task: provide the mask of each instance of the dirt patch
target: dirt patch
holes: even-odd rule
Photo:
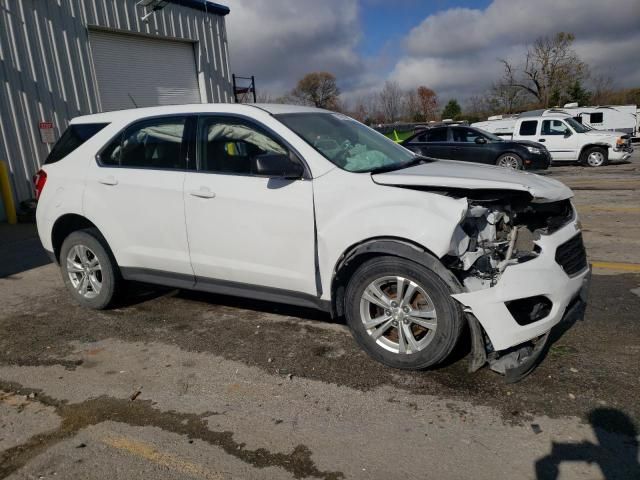
[[[159,342],[176,345],[188,351],[207,352],[264,369],[269,374],[292,375],[367,390],[386,385],[404,389],[415,394],[426,394],[461,400],[498,409],[506,422],[525,422],[533,413],[554,417],[571,415],[584,418],[591,409],[605,405],[622,410],[635,419],[640,419],[640,386],[637,381],[640,374],[640,332],[637,326],[640,298],[630,291],[640,285],[640,274],[626,274],[614,276],[594,276],[586,320],[575,325],[552,347],[547,358],[532,375],[519,384],[507,385],[499,375],[484,369],[474,374],[467,374],[467,361],[456,361],[467,353],[461,348],[451,363],[441,368],[425,372],[403,372],[387,368],[373,361],[356,346],[350,335],[339,328],[326,328],[332,320],[319,312],[247,300],[188,292],[160,292],[163,296],[149,295],[139,303],[131,301],[128,306],[105,312],[90,312],[75,305],[61,287],[55,296],[33,298],[29,311],[0,318],[0,330],[11,333],[0,338],[0,363],[22,365],[48,365],[57,363],[73,369],[72,342],[90,342],[111,338],[135,342]],[[319,322],[314,327],[308,320]]]
[[[154,426],[170,432],[187,436],[189,440],[199,439],[222,449],[228,454],[256,468],[276,466],[288,471],[296,478],[318,478],[328,480],[344,478],[342,472],[327,472],[319,470],[311,458],[312,453],[306,445],[297,445],[291,453],[274,453],[262,448],[253,450],[245,448],[245,444],[234,441],[232,431],[212,431],[207,427],[206,417],[211,415],[207,412],[199,415],[180,413],[174,411],[164,412],[153,408],[151,401],[144,401],[101,397],[74,404],[67,404],[42,394],[36,390],[22,388],[18,385],[0,382],[0,390],[11,391],[21,395],[36,393],[39,402],[54,407],[56,412],[62,419],[60,427],[52,431],[34,436],[28,442],[11,448],[0,453],[0,478],[5,478],[25,465],[30,460],[56,443],[71,437],[86,427],[108,421],[125,423],[132,426]]]

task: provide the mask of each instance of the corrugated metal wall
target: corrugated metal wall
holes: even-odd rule
[[[52,146],[41,142],[38,125],[42,121],[54,123],[56,137],[60,135],[73,117],[101,111],[100,98],[96,82],[89,41],[89,29],[98,28],[194,41],[199,85],[203,102],[232,102],[232,88],[224,17],[171,3],[150,18],[146,24],[139,19],[145,11],[136,5],[137,0],[0,0],[0,159],[8,160],[17,197],[20,201],[33,197],[31,177],[38,169]]]

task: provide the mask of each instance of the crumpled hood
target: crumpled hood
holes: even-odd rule
[[[526,172],[512,170],[502,167],[484,165],[465,162],[445,160],[436,160],[404,169],[388,172],[372,174],[373,181],[382,185],[450,188],[475,190],[480,189],[515,190],[529,193],[537,201],[544,202],[564,200],[573,196],[573,192],[566,186],[557,180]]]

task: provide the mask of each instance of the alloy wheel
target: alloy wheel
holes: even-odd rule
[[[102,288],[102,269],[99,260],[93,251],[85,245],[78,244],[69,250],[66,260],[66,267],[69,278],[74,289],[82,296],[88,299],[94,298],[99,295]]]
[[[360,306],[360,317],[368,334],[381,347],[391,352],[399,354],[410,354],[418,352],[427,347],[434,337],[437,326],[437,316],[434,303],[424,289],[410,279],[400,276],[385,276],[370,283],[365,289],[361,297]]]
[[[517,169],[519,168],[519,164],[518,159],[513,156],[509,155],[502,156],[499,160],[497,165],[501,167],[509,168],[513,169]]]
[[[599,151],[594,151],[589,153],[587,157],[587,162],[590,166],[594,167],[601,166],[604,162],[605,157],[603,153]]]

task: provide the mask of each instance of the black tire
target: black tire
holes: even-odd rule
[[[461,335],[464,324],[463,312],[457,302],[450,296],[452,292],[448,285],[434,272],[423,266],[399,257],[383,256],[368,261],[358,268],[349,281],[345,294],[345,313],[347,322],[356,341],[371,357],[385,365],[398,369],[419,370],[441,363],[451,354]],[[437,315],[437,324],[431,340],[423,349],[413,353],[400,353],[387,350],[371,337],[364,325],[360,310],[362,296],[366,288],[373,282],[387,276],[400,276],[411,280],[424,290],[431,299]],[[394,327],[390,327],[392,336]]]
[[[583,164],[590,167],[597,167],[604,166],[608,164],[608,151],[601,147],[590,147],[584,151],[583,156]],[[590,159],[593,155],[597,158],[601,158],[600,162],[595,161]]]
[[[514,153],[508,152],[501,155],[497,158],[496,162],[496,166],[500,166],[506,168],[512,168],[516,170],[524,170],[524,164],[522,158],[518,155]],[[506,165],[507,161],[508,163],[515,166]]]
[[[98,310],[107,308],[114,301],[121,280],[116,262],[111,253],[106,241],[97,229],[86,229],[73,232],[64,240],[60,252],[60,267],[63,280],[72,297],[81,305],[85,307]],[[73,284],[69,274],[67,258],[70,251],[77,246],[87,247],[100,264],[100,281],[101,287],[99,292],[91,298],[81,294]]]

